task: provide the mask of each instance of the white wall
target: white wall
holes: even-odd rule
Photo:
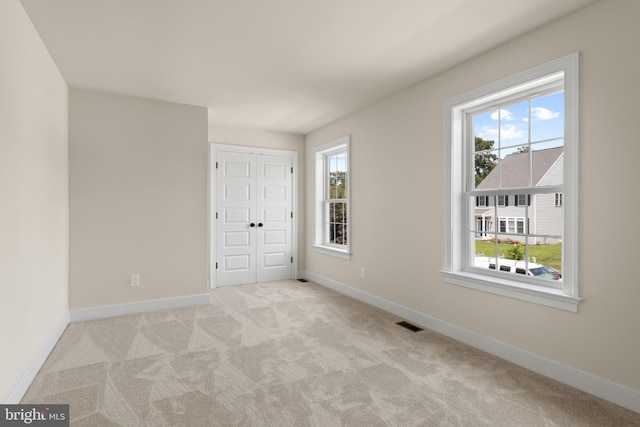
[[[42,344],[67,312],[68,252],[68,188],[67,157],[68,151],[67,86],[19,2],[15,0],[2,0],[0,4],[0,293],[0,335],[3,339],[0,354],[0,398],[4,397],[13,387]]]
[[[479,56],[417,86],[308,135],[306,165],[312,168],[311,147],[346,134],[352,134],[352,261],[346,261],[307,250],[306,270],[348,285],[610,381],[640,391],[640,340],[638,336],[640,292],[637,267],[640,226],[636,209],[627,204],[638,194],[640,147],[637,134],[640,63],[640,28],[636,19],[640,14],[640,2],[633,0],[601,1]],[[581,296],[585,298],[576,314],[443,283],[441,274],[442,174],[442,100],[575,51],[581,51],[581,184],[580,202],[581,224]],[[307,212],[312,212],[312,181],[307,182]],[[312,217],[307,220],[308,243],[313,233]],[[367,268],[366,280],[358,277],[362,266]],[[629,209],[617,209],[614,201],[622,201]]]
[[[208,267],[207,254],[207,175],[208,167],[207,112],[204,108],[75,89],[71,89],[69,101],[70,191],[70,272],[69,305],[73,309],[200,294],[207,292]],[[130,274],[140,274],[140,287],[130,287]]]
[[[305,261],[306,257],[305,246],[305,231],[306,227],[305,216],[305,164],[304,160],[305,146],[305,139],[303,135],[271,131],[221,126],[209,122],[208,133],[209,142],[214,143],[294,151],[298,152],[298,171],[297,175],[298,179],[296,186],[298,190],[298,205],[295,209],[298,222],[298,270],[301,271],[305,269]]]

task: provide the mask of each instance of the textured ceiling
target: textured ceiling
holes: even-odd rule
[[[304,134],[397,92],[530,30],[593,2],[588,0],[56,0],[20,0],[69,86],[209,107],[209,122],[221,125],[273,130]]]

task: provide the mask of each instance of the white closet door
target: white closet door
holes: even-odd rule
[[[258,186],[257,213],[258,226],[257,235],[257,281],[261,282],[288,279],[292,278],[292,243],[291,234],[292,224],[291,211],[292,201],[291,158],[284,156],[261,155],[257,157],[258,168],[257,177]]]
[[[251,154],[227,152],[219,152],[217,162],[217,183],[216,187],[217,201],[217,217],[216,221],[217,231],[217,286],[223,286],[237,284],[254,283],[256,278],[256,225],[255,221],[256,211],[256,168],[255,155]]]
[[[291,217],[292,199],[292,188],[291,157],[220,151],[217,156],[216,203],[216,286],[222,286],[288,279],[292,278],[293,265],[291,261],[292,251],[292,221]]]

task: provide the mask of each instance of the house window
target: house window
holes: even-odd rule
[[[444,195],[445,202],[443,256],[443,272],[445,282],[481,290],[570,311],[577,311],[579,301],[578,282],[578,217],[577,212],[578,178],[578,73],[579,57],[576,53],[467,92],[445,101],[443,107],[444,119],[443,140],[446,163]],[[476,219],[480,213],[493,226],[478,233]],[[561,272],[561,277],[548,273],[542,266],[552,267]],[[479,201],[483,199],[496,201],[481,207]],[[512,196],[514,204],[510,207],[508,201]],[[547,208],[557,206],[562,210]]]
[[[525,219],[523,218],[499,218],[499,233],[520,234],[520,235],[524,233],[524,229]]]
[[[314,148],[315,162],[315,198],[316,202],[314,248],[319,252],[348,259],[350,258],[350,224],[349,183],[350,179],[349,172],[349,154],[350,136],[345,136]]]
[[[554,206],[557,207],[562,207],[563,205],[563,194],[561,193],[555,193],[554,198]]]

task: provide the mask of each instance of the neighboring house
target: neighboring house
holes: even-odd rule
[[[475,218],[476,222],[477,238],[490,239],[494,237],[492,233],[525,233],[528,225],[528,233],[545,237],[536,237],[530,244],[560,243],[562,234],[563,193],[551,193],[534,196],[518,194],[499,196],[476,196]],[[520,188],[529,187],[527,172],[529,168],[529,152],[508,154],[501,160],[500,165],[494,168],[477,187],[477,190]],[[532,184],[536,187],[563,185],[563,147],[531,151]],[[517,236],[507,236],[513,240],[525,241]]]

